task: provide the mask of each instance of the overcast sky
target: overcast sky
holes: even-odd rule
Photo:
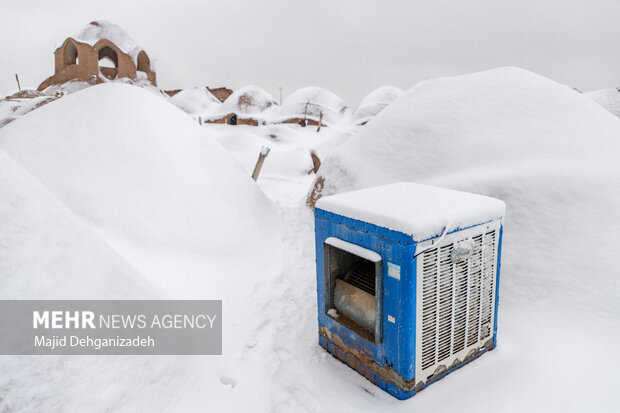
[[[242,1],[176,0],[172,1],[0,0],[0,95],[16,89],[14,74],[19,73],[22,85],[35,87],[53,72],[53,50],[67,37],[92,20],[105,19],[120,25],[155,59],[159,86],[169,89],[200,85],[238,87],[254,83],[279,97],[279,85],[284,88],[284,96],[303,86],[322,86],[341,96],[349,105],[355,107],[361,98],[376,87],[389,84],[406,89],[423,79],[460,74],[502,66],[520,66],[585,91],[620,86],[620,0],[303,0],[246,0]]]

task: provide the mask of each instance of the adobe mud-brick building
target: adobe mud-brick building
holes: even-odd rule
[[[156,86],[156,75],[149,58],[145,51],[139,46],[117,25],[104,21],[93,21],[86,26],[77,34],[68,38],[55,51],[55,73],[39,85],[38,90],[42,90],[54,84],[61,84],[68,81],[77,79],[92,83],[102,83],[108,80],[127,78],[134,80],[147,80]]]

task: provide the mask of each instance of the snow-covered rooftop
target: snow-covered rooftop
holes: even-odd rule
[[[170,102],[187,113],[191,115],[199,116],[216,111],[219,111],[222,104],[206,87],[191,87],[180,91],[170,98]]]
[[[264,111],[276,105],[277,104],[273,96],[260,87],[249,85],[235,91],[226,99],[222,105],[221,110],[225,112],[232,112],[240,114],[256,114]]]
[[[274,118],[281,120],[288,118],[308,116],[306,117],[318,121],[321,110],[324,114],[324,123],[334,123],[340,120],[349,110],[347,106],[343,100],[332,92],[326,89],[319,87],[307,87],[298,90],[287,97],[280,108],[275,111]]]
[[[106,39],[112,42],[123,52],[135,58],[142,49],[119,25],[103,20],[98,20],[90,23],[85,26],[72,37],[77,41],[94,46],[99,40]]]
[[[348,192],[319,199],[316,206],[323,210],[401,232],[412,236],[415,240],[420,241],[441,235],[445,231],[449,232],[461,228],[465,228],[504,217],[505,207],[504,202],[494,198],[471,193],[413,183],[402,182],[388,185]]]

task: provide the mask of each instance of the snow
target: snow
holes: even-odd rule
[[[59,84],[54,84],[48,87],[41,92],[42,93],[49,96],[58,96],[70,94],[86,88],[92,85],[91,83],[79,79],[75,79]]]
[[[322,198],[317,202],[316,207],[333,213],[411,235],[415,241],[421,241],[438,236],[445,232],[449,232],[502,218],[505,211],[505,204],[499,200],[475,194],[418,184],[403,182],[383,186],[343,193]]]
[[[294,118],[302,118],[306,115],[308,119],[311,119],[318,122],[321,110],[324,114],[323,123],[327,125],[335,124],[350,115],[350,111],[342,99],[330,91],[319,87],[307,87],[298,90],[289,95],[278,109],[274,111],[272,121],[276,122]]]
[[[590,98],[599,104],[613,114],[618,117],[620,117],[620,91],[614,87],[610,89],[604,89],[585,93],[584,95]]]
[[[209,124],[201,126],[169,102],[146,90],[123,84],[98,85],[58,99],[15,120],[0,130],[0,291],[3,298],[205,298],[224,299],[224,355],[204,357],[0,357],[0,411],[199,411],[207,406],[214,411],[453,411],[456,400],[461,411],[615,411],[619,383],[614,367],[620,363],[616,344],[620,339],[620,282],[616,260],[620,237],[615,225],[620,219],[619,120],[582,94],[532,73],[510,68],[420,83],[392,103],[363,128],[344,120],[320,131],[291,125],[236,126]],[[506,201],[497,348],[403,403],[393,398],[318,347],[314,232],[312,211],[302,205],[313,180],[310,152],[319,153],[325,195],[402,182],[414,182],[486,195]],[[272,148],[256,183],[250,175],[262,146]]]
[[[118,84],[107,84],[92,87],[49,104],[32,113],[27,122],[14,122],[1,130],[0,145],[40,180],[76,213],[99,227],[151,244],[177,247],[217,256],[230,254],[259,238],[273,240],[277,235],[265,223],[276,218],[269,201],[253,184],[250,178],[241,171],[223,148],[209,139],[209,134],[179,110],[141,88]],[[244,241],[236,233],[235,228],[244,228]],[[233,215],[229,213],[229,205],[238,205]]]
[[[515,68],[503,68],[475,74],[425,81],[415,86],[324,159],[317,179],[324,180],[323,195],[403,181],[422,183],[487,195],[506,201],[507,208],[504,225],[497,348],[404,403],[390,406],[376,390],[376,397],[361,397],[369,405],[356,404],[353,397],[330,407],[336,410],[354,405],[375,411],[388,406],[391,410],[426,409],[450,412],[454,407],[446,400],[457,400],[464,411],[489,410],[516,411],[613,411],[620,381],[611,367],[620,363],[616,342],[620,339],[620,281],[617,268],[617,250],[620,245],[620,235],[614,223],[620,221],[620,197],[615,189],[620,186],[620,121],[582,94],[538,75]]]
[[[69,298],[90,299],[137,299],[144,298],[147,293],[155,295],[154,290],[139,273],[111,247],[100,239],[92,229],[77,217],[4,152],[0,150],[0,247],[0,282],[3,287],[0,291],[1,299],[62,299]]]
[[[3,99],[0,99],[0,128],[10,123],[19,117],[53,100],[53,97],[41,94],[33,91],[34,92],[23,97],[7,97]]]
[[[361,101],[353,115],[353,119],[359,124],[366,122],[373,118],[387,106],[394,101],[404,93],[403,90],[393,86],[383,86],[376,89],[370,93]]]
[[[15,93],[0,100],[0,128],[8,124],[17,118],[54,100],[92,86],[92,84],[85,81],[75,79],[59,84],[55,84],[48,87],[42,91],[38,91],[33,89],[25,89]],[[112,80],[106,79],[106,83],[123,83],[134,84],[158,94],[164,95],[162,91],[152,85],[148,79],[136,79],[136,81],[126,78]]]
[[[378,262],[383,261],[381,257],[378,253],[348,242],[342,240],[334,237],[330,237],[325,240],[325,244],[330,245],[337,248],[355,255],[372,262]]]
[[[260,308],[269,308],[269,297],[261,291],[276,283],[282,271],[281,222],[277,210],[208,131],[171,104],[144,89],[122,84],[101,84],[64,97],[22,117],[0,130],[0,146],[10,152],[11,160],[0,151],[1,210],[0,263],[3,298],[138,298],[223,299],[227,326],[224,341],[224,357],[4,357],[0,362],[0,391],[3,407],[11,411],[97,411],[176,410],[193,411],[208,404],[266,410],[268,401],[259,396],[269,392],[269,383],[259,379],[270,370],[262,366],[271,349],[265,346]],[[249,395],[240,399],[232,389]],[[254,342],[253,352],[246,343]]]
[[[283,124],[271,124],[257,126],[239,125],[235,126],[212,124],[204,126],[218,136],[218,140],[235,158],[239,164],[247,174],[251,175],[262,147],[266,146],[270,147],[270,152],[263,165],[257,183],[262,190],[272,199],[276,200],[281,205],[300,207],[306,195],[314,176],[311,172],[313,168],[311,153],[315,153],[321,158],[331,152],[352,133],[352,126],[345,122],[316,132],[316,127],[301,127],[297,125]]]
[[[222,114],[234,113],[242,115],[257,115],[264,111],[277,105],[274,97],[264,90],[256,86],[248,85],[233,92],[223,103],[221,108]]]
[[[85,26],[78,32],[71,37],[77,41],[94,46],[99,40],[106,39],[113,43],[124,53],[129,55],[135,60],[142,49],[120,26],[105,20],[98,20],[90,23]],[[154,69],[152,62],[151,63],[151,68]]]
[[[170,98],[170,102],[185,112],[197,119],[199,116],[204,119],[208,118],[209,114],[215,112],[219,112],[222,104],[206,87],[191,87],[180,91]]]

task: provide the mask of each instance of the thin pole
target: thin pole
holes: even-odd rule
[[[252,179],[256,181],[260,173],[263,164],[265,159],[269,153],[271,148],[263,146],[259,154],[254,170],[252,174]]]
[[[321,110],[320,114],[317,130],[316,132],[319,132],[321,128],[324,114],[323,110],[322,112]]]
[[[21,86],[19,81],[18,74],[15,74],[15,76],[18,86],[18,90],[21,91]]]

